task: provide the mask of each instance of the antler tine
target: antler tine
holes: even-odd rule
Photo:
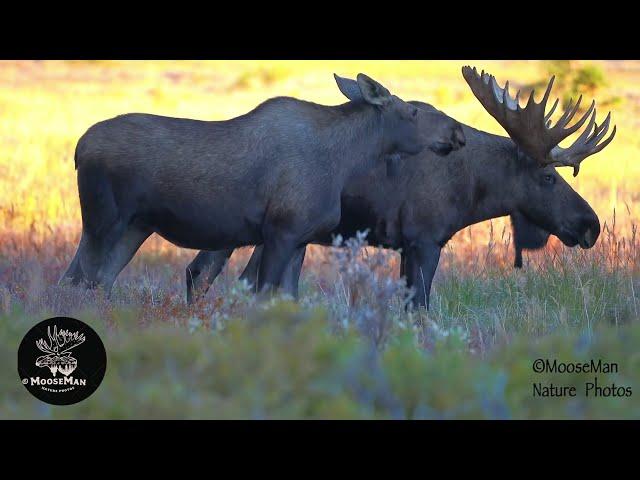
[[[530,95],[526,105],[525,108],[526,109],[530,108],[530,105],[535,104],[534,97],[535,93],[535,89],[533,89],[530,93]]]
[[[618,128],[614,125],[611,135],[604,141],[597,146],[593,151],[593,154],[600,152],[603,149],[612,141],[615,136],[617,129]]]
[[[587,143],[592,131],[595,133],[598,127],[595,123],[597,112],[595,108],[594,108],[591,114],[590,120],[587,126],[583,132],[573,144],[583,143]]]
[[[496,78],[492,75],[489,75],[489,81],[488,83],[495,98],[497,100],[502,103],[502,102],[504,98],[504,91],[498,86]]]
[[[595,127],[593,131],[589,137],[586,141],[589,142],[591,142],[595,136],[599,134],[601,132],[604,125],[605,124],[601,124],[600,126],[596,123],[595,122]]]
[[[555,75],[553,76],[552,76],[545,91],[543,98],[540,103],[540,105],[542,105],[544,111],[546,104],[550,95],[551,90],[555,79]]]
[[[598,143],[606,134],[609,128],[611,113],[609,112],[605,120],[600,126],[595,128],[593,134],[587,141],[589,143],[594,142],[594,144],[598,144]]]
[[[519,105],[517,98],[517,94],[515,99],[510,95],[509,90],[509,81],[507,80],[503,89],[500,89],[494,77],[494,84],[497,89],[502,91],[502,97],[501,101],[503,106],[503,109],[513,111],[518,111]]]
[[[545,124],[547,124],[555,111],[558,104],[559,104],[559,100],[557,97],[550,111],[545,115],[544,120]]]
[[[507,107],[507,101],[508,97],[510,100],[509,93],[509,81],[507,80],[504,87],[503,91],[502,102],[504,107]]]
[[[581,94],[574,106],[573,103],[573,99],[570,99],[570,102],[567,108],[561,117],[555,125],[560,128],[564,128],[572,119],[579,108],[581,101],[583,97]]]
[[[562,138],[565,138],[573,133],[582,127],[582,126],[589,117],[589,116],[595,109],[596,104],[594,99],[589,108],[581,118],[572,126],[568,128],[564,129],[564,131],[567,134]],[[578,102],[575,109],[573,109],[577,111],[578,104],[580,103]],[[570,120],[574,114],[572,113]]]

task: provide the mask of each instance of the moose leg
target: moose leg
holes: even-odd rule
[[[422,306],[429,309],[429,300],[432,281],[439,262],[441,248],[436,244],[428,243],[430,244],[421,244],[410,247],[407,256],[406,268],[407,286],[414,288],[415,292],[413,299],[413,303],[416,308]]]
[[[151,232],[147,230],[140,229],[136,227],[129,227],[115,244],[109,251],[102,267],[98,272],[98,281],[103,287],[109,296],[113,285],[117,276],[129,262],[146,239],[150,236]]]
[[[186,269],[187,303],[190,304],[194,301],[194,292],[204,296],[215,279],[222,270],[228,259],[234,251],[232,248],[227,250],[211,251],[200,251]],[[209,273],[205,280],[200,274],[209,267]]]
[[[126,226],[118,222],[109,228],[95,232],[84,231],[82,235],[83,241],[80,246],[78,253],[80,266],[84,275],[88,288],[94,288],[102,284],[102,273],[107,261],[109,251],[111,246],[116,244],[121,238],[126,230]]]
[[[401,252],[400,269],[400,278],[405,277],[406,277],[406,270],[407,256],[404,251]]]
[[[240,276],[240,280],[245,280],[256,289],[258,282],[259,272],[263,249],[263,245],[256,245],[248,263]]]
[[[299,279],[306,251],[306,245],[297,249],[294,256],[288,264],[283,274],[282,283],[282,287],[284,291],[292,296],[293,298],[298,299],[299,289]]]
[[[84,275],[82,269],[80,265],[80,253],[85,243],[84,239],[85,237],[83,232],[78,247],[74,256],[68,268],[59,280],[58,283],[59,285],[66,282],[70,282],[72,285],[76,286],[84,279]]]
[[[523,267],[522,248],[516,245],[515,250],[514,268],[521,268]]]
[[[288,264],[283,274],[282,285],[284,290],[289,293],[296,299],[298,296],[298,281],[302,265],[306,251],[306,247],[302,247],[297,250],[292,259]],[[245,280],[255,288],[257,284],[263,249],[263,245],[257,245],[254,249],[249,261],[242,273],[240,279]],[[222,251],[217,252],[200,252],[190,266],[200,259],[200,262],[196,265],[201,269],[212,261],[218,262]],[[219,273],[216,268],[212,267],[210,271],[209,280],[210,285]],[[212,260],[212,255],[204,255],[204,253],[215,253],[217,258]],[[196,271],[193,278],[195,283],[197,276],[200,272]],[[189,284],[189,277],[187,281]]]
[[[263,293],[272,292],[281,286],[282,276],[289,261],[291,261],[300,246],[300,237],[295,235],[272,227],[265,229],[264,240],[264,247],[261,260],[257,285],[259,293]]]

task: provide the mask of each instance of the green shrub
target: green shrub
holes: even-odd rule
[[[107,348],[109,364],[104,382],[91,398],[69,407],[52,407],[33,398],[21,384],[14,369],[4,369],[0,381],[1,392],[0,413],[1,418],[418,418],[627,418],[640,416],[640,355],[636,346],[640,343],[640,325],[636,322],[623,328],[599,327],[590,332],[560,332],[532,342],[529,335],[515,335],[511,342],[481,359],[466,348],[466,337],[452,333],[439,336],[430,349],[424,349],[410,329],[395,334],[382,352],[355,328],[335,334],[330,331],[331,324],[323,308],[310,309],[284,300],[254,309],[249,315],[229,320],[223,330],[199,330],[191,334],[186,327],[156,325],[142,329],[130,328],[130,312],[123,309],[113,310],[114,323],[126,327],[106,330],[97,318],[83,318],[100,332]],[[597,374],[599,385],[626,385],[634,392],[631,397],[590,398],[581,393],[594,374],[535,374],[531,365],[536,358],[557,359],[564,362],[598,360],[618,362],[621,370],[616,374]],[[33,322],[21,312],[14,312],[0,319],[2,344],[0,359],[7,365],[14,365],[18,341]],[[534,398],[532,385],[537,381],[575,386],[580,394],[574,398]]]

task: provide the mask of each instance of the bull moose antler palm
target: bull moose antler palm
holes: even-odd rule
[[[474,94],[485,108],[499,123],[524,152],[543,165],[558,166],[573,166],[575,178],[579,172],[580,164],[585,158],[602,150],[613,140],[616,132],[615,125],[610,136],[601,142],[609,129],[610,113],[599,127],[595,121],[596,117],[595,100],[591,103],[590,107],[574,125],[567,127],[579,109],[582,99],[582,95],[574,105],[572,100],[557,122],[552,126],[551,117],[559,103],[557,98],[549,112],[545,113],[547,104],[555,78],[551,78],[540,103],[536,103],[534,99],[535,91],[532,91],[524,108],[520,106],[519,98],[520,90],[513,99],[509,93],[509,82],[507,81],[504,88],[499,87],[494,76],[483,71],[479,75],[475,67],[464,66],[462,70],[463,75]],[[590,116],[587,127],[577,140],[568,148],[559,147],[559,143],[581,128]]]

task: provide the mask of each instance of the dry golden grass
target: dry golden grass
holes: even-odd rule
[[[501,81],[508,79],[521,83],[540,80],[543,75],[540,63],[531,61],[153,61],[19,61],[0,61],[0,232],[5,244],[19,250],[22,241],[37,246],[50,242],[55,231],[56,242],[64,241],[75,245],[81,227],[73,158],[76,141],[92,123],[123,113],[134,111],[201,119],[225,119],[244,113],[265,99],[278,95],[289,95],[327,104],[338,104],[344,100],[332,80],[333,71],[347,77],[363,71],[380,80],[405,99],[419,99],[433,104],[460,121],[491,132],[503,134],[501,128],[482,108],[469,90],[460,73],[460,66],[469,63],[491,71]],[[607,149],[585,162],[578,178],[572,179],[568,168],[561,172],[592,205],[603,223],[611,224],[614,208],[617,213],[617,232],[628,237],[640,211],[640,165],[637,161],[639,142],[635,135],[640,105],[640,62],[601,62],[609,84],[597,96],[619,96],[623,101],[614,107],[613,118],[618,127],[617,137]],[[493,227],[494,248],[507,250],[509,232],[504,218],[459,232],[449,245],[451,254],[467,258],[481,257],[490,242],[490,232]],[[194,252],[182,251],[153,235],[143,248],[147,251],[161,251],[186,259]],[[323,256],[318,249],[308,254],[307,264]]]

